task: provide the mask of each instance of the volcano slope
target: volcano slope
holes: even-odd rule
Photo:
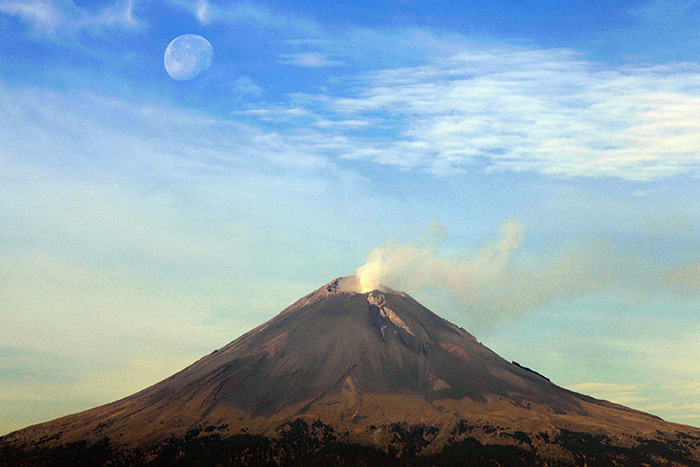
[[[514,465],[669,465],[700,466],[700,429],[663,421],[655,416],[565,390],[533,371],[502,359],[467,332],[436,315],[406,294],[383,287],[361,294],[355,277],[339,278],[297,301],[271,320],[156,385],[114,403],[20,430],[0,438],[0,465]]]

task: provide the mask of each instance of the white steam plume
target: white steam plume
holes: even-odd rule
[[[423,248],[414,244],[387,243],[372,250],[368,256],[366,264],[359,268],[356,273],[362,292],[373,290],[382,285],[406,291],[433,289],[447,292],[477,321],[489,322],[504,316],[516,317],[543,303],[556,298],[593,289],[602,285],[602,280],[599,275],[594,273],[590,264],[581,258],[562,256],[540,258],[545,265],[533,270],[525,270],[514,264],[514,257],[522,247],[525,237],[523,225],[511,220],[504,223],[496,240],[470,257],[441,257],[435,243]]]

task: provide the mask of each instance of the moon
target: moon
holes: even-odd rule
[[[185,34],[177,37],[171,41],[166,50],[164,56],[164,63],[167,73],[174,79],[180,81],[186,81],[194,79],[204,71],[210,67],[213,57],[213,48],[209,42],[204,38],[198,35],[190,34]]]

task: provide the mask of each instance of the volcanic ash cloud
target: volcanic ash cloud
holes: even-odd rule
[[[462,308],[478,321],[493,321],[504,316],[517,317],[539,305],[555,298],[583,292],[599,287],[602,283],[587,260],[581,258],[552,254],[539,258],[536,262],[541,267],[523,269],[515,260],[525,241],[525,229],[518,221],[510,220],[503,224],[496,240],[471,255],[441,256],[436,242],[421,246],[416,243],[401,244],[390,241],[374,249],[369,253],[366,263],[357,270],[356,275],[361,292],[366,292],[376,289],[380,284],[396,289],[413,292],[424,289],[431,289],[446,292],[456,300]]]

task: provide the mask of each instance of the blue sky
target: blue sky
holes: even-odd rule
[[[560,385],[642,409],[680,423],[700,425],[700,311],[700,211],[698,181],[700,166],[700,1],[530,2],[285,2],[0,0],[0,433],[114,400],[162,379],[270,317],[302,295],[369,262],[379,261],[381,281],[409,292],[438,313],[469,330],[504,357],[536,369]],[[162,57],[169,42],[181,34],[200,34],[214,46],[213,65],[192,81],[174,81],[165,71]]]

